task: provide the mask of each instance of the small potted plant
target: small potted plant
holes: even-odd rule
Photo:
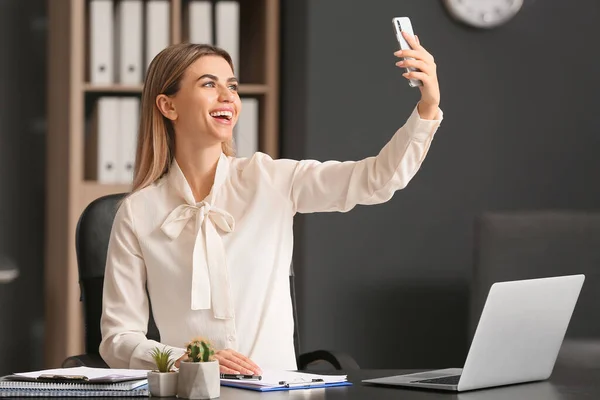
[[[174,363],[171,357],[172,355],[172,349],[167,349],[166,346],[162,349],[155,347],[150,353],[158,369],[148,372],[148,387],[151,395],[158,397],[171,397],[177,394],[178,372],[172,370]]]
[[[219,363],[214,357],[214,351],[211,344],[208,340],[201,338],[196,338],[187,344],[187,358],[182,360],[180,364],[177,396],[181,398],[192,399],[210,399],[220,397],[220,374]]]

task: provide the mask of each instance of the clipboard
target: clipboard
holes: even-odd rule
[[[306,389],[326,388],[335,387],[348,386],[352,386],[352,383],[347,381],[342,382],[322,383],[317,384],[309,383],[297,383],[292,386],[286,387],[285,385],[277,386],[269,386],[243,385],[243,383],[230,382],[230,381],[225,382],[221,381],[221,386],[238,388],[262,392],[283,391]]]
[[[281,391],[304,389],[310,389],[335,387],[352,385],[347,379],[347,375],[322,375],[318,374],[294,371],[276,370],[264,370],[260,379],[246,379],[242,378],[234,379],[221,379],[220,386],[251,390],[260,392]]]

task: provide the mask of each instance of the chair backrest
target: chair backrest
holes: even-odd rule
[[[596,294],[600,291],[600,213],[569,211],[524,211],[522,212],[508,212],[486,213],[477,219],[475,227],[474,265],[471,298],[470,337],[472,337],[490,287],[494,282],[583,273],[586,277],[580,296],[567,331],[567,338],[593,338],[600,339],[600,305]]]
[[[87,354],[98,354],[101,340],[100,322],[102,311],[102,294],[105,268],[108,245],[113,222],[120,202],[127,195],[124,193],[102,196],[90,203],[82,213],[79,219],[76,231],[76,249],[81,297],[84,307],[85,341],[85,349]],[[292,267],[290,271],[290,286],[292,298],[295,328],[294,333],[294,342],[297,354],[299,349],[299,335],[297,325],[294,276]],[[153,318],[150,304],[150,314],[147,337],[154,340],[160,341],[160,335]]]
[[[85,353],[90,354],[98,354],[101,337],[100,323],[102,312],[102,297],[105,267],[109,240],[112,226],[120,201],[125,197],[126,193],[120,193],[105,196],[97,199],[90,203],[81,214],[76,228],[76,249],[81,295],[80,299],[83,303],[84,309],[85,341]],[[150,311],[147,337],[154,340],[160,341],[160,336]]]

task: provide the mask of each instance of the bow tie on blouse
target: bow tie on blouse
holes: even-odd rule
[[[227,212],[211,205],[204,201],[195,205],[183,204],[174,209],[169,215],[161,227],[162,231],[171,239],[176,239],[181,233],[190,220],[195,219],[195,226],[196,238],[193,252],[191,310],[211,309],[211,299],[214,317],[218,319],[230,319],[234,317],[234,312],[228,275],[224,246],[216,227],[227,233],[234,232],[234,218]]]

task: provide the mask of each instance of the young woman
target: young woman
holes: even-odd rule
[[[133,190],[120,206],[114,222],[107,257],[103,301],[101,356],[113,368],[153,368],[150,349],[156,346],[172,348],[175,360],[181,360],[186,342],[199,335],[211,340],[217,349],[216,355],[223,373],[261,373],[261,368],[297,369],[293,337],[293,318],[288,275],[292,256],[293,218],[296,213],[348,211],[357,205],[377,204],[389,200],[394,192],[405,187],[420,167],[442,118],[439,102],[440,97],[433,57],[412,37],[406,36],[414,50],[394,53],[398,56],[415,58],[396,65],[416,67],[421,71],[402,75],[422,80],[421,98],[409,118],[377,155],[357,162],[274,160],[260,151],[250,158],[236,158],[233,153],[232,130],[242,109],[230,56],[221,49],[205,45],[189,44],[173,45],[159,53],[149,67],[142,95],[141,118]],[[146,338],[150,303],[161,338],[161,344]]]

